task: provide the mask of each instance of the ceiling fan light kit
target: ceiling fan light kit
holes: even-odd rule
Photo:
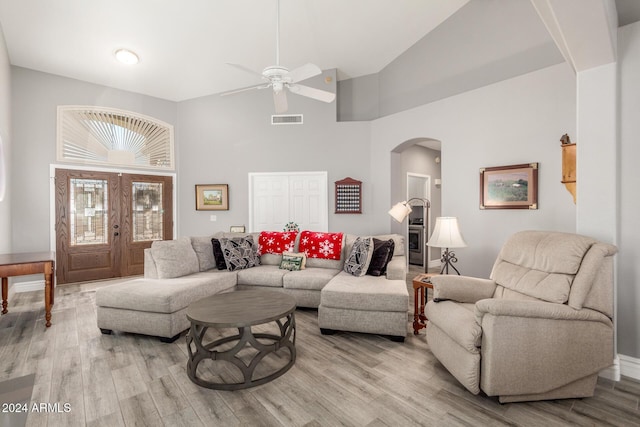
[[[309,86],[298,84],[299,82],[322,74],[322,70],[316,64],[308,63],[292,70],[280,65],[279,58],[279,24],[280,10],[279,0],[277,0],[276,39],[276,65],[267,67],[260,73],[241,65],[228,63],[228,65],[261,78],[267,82],[222,93],[221,96],[231,95],[247,91],[272,88],[276,113],[280,114],[288,111],[288,103],[286,94],[287,90],[295,94],[328,103],[335,101],[335,93],[313,88]]]

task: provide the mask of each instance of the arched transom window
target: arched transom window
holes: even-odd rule
[[[116,166],[123,166],[169,170],[174,170],[174,151],[173,126],[159,120],[133,112],[103,107],[81,106],[58,106],[57,157],[58,161]]]

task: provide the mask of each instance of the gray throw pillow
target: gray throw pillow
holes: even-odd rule
[[[199,264],[199,271],[206,271],[211,269],[215,267],[216,265],[212,248],[212,241],[211,243],[212,236],[208,236],[204,237],[191,237],[191,243],[194,250],[197,256]]]
[[[220,244],[228,270],[232,271],[254,267],[260,264],[260,259],[257,253],[257,244],[255,244],[251,236],[246,237],[230,238],[220,238]]]
[[[373,240],[371,237],[358,237],[353,244],[351,251],[344,264],[344,271],[354,276],[360,277],[365,275],[370,264],[374,249]]]
[[[158,241],[153,242],[151,248],[151,252],[155,262],[159,279],[165,279],[185,276],[199,271],[199,264],[197,256],[193,248],[189,237],[184,237],[176,240]]]

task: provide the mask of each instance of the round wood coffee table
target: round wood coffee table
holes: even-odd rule
[[[214,295],[195,302],[187,308],[187,317],[192,324],[186,338],[189,357],[187,365],[188,376],[194,383],[207,388],[223,390],[235,390],[248,388],[266,383],[282,375],[292,367],[296,359],[295,338],[295,314],[296,304],[294,298],[281,292],[256,289],[258,290],[244,290]],[[244,381],[235,383],[217,382],[205,380],[197,375],[198,364],[205,359],[226,361],[236,366],[242,374]],[[258,378],[253,378],[254,371],[265,357],[284,348],[288,349],[288,361],[284,366],[265,376]],[[221,338],[205,344],[203,339],[208,328],[238,328],[238,334]],[[275,321],[280,331],[279,335],[253,332],[251,326],[269,323]],[[250,361],[246,363],[246,347],[251,347],[254,354]],[[229,350],[215,349],[230,342],[236,342]],[[244,350],[245,356],[241,357],[237,354]]]

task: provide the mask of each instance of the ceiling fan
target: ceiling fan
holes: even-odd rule
[[[276,113],[280,114],[286,112],[288,108],[286,89],[292,93],[328,103],[332,102],[336,98],[334,93],[299,84],[299,82],[321,74],[322,70],[315,64],[309,63],[292,70],[280,65],[279,38],[280,2],[281,1],[277,0],[276,41],[276,65],[266,67],[261,73],[241,65],[229,63],[227,64],[255,76],[262,78],[265,82],[255,85],[222,93],[221,96],[225,96],[258,89],[263,89],[272,88]]]

